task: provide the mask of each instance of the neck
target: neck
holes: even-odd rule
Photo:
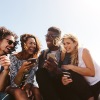
[[[33,57],[33,54],[29,54],[25,52],[20,52],[19,60],[20,59],[21,59],[25,60]]]
[[[5,55],[7,55],[2,51],[0,51],[0,56]]]
[[[59,48],[60,47],[56,46],[48,49],[50,49],[50,51],[55,51],[59,49]]]

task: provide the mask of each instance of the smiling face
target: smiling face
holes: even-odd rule
[[[35,39],[30,37],[31,38],[28,38],[26,42],[25,43],[25,44],[27,48],[26,47],[26,52],[29,54],[33,54],[36,48],[36,43]]]
[[[46,36],[46,40],[47,46],[48,48],[52,48],[54,46],[53,42],[54,36],[53,38],[54,32],[50,31],[49,30]]]
[[[69,38],[64,38],[63,41],[64,48],[65,48],[67,53],[71,53],[75,50],[78,45],[76,44],[78,43]]]
[[[15,42],[15,38],[13,36],[9,35],[8,36],[1,40],[0,41],[0,55],[6,54],[10,53],[12,49],[14,46]]]

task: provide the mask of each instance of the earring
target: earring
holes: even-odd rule
[[[26,44],[24,42],[24,49],[27,50],[28,48]]]

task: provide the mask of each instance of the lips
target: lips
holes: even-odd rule
[[[29,52],[33,53],[35,49],[35,46],[34,48],[32,47],[28,49],[29,51]]]
[[[12,49],[8,47],[7,46],[7,50],[10,51]]]

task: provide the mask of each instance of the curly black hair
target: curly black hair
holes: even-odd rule
[[[6,38],[8,35],[9,37],[9,35],[14,37],[15,39],[16,40],[17,40],[18,36],[17,35],[6,28],[4,27],[0,27],[0,40],[2,40]],[[19,43],[17,42],[19,41],[15,41],[16,44],[15,45],[12,49],[11,52],[15,51],[16,49],[16,45]]]
[[[20,36],[20,39],[22,50],[24,50],[24,44],[28,39],[29,38],[34,38],[36,42],[36,48],[35,53],[39,54],[37,53],[40,52],[40,43],[36,36],[35,36],[31,34],[24,34]]]

